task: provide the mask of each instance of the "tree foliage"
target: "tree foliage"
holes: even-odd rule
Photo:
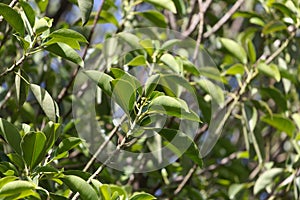
[[[0,3],[0,162],[0,199],[133,199],[300,199],[300,106],[299,101],[300,75],[299,44],[300,6],[297,0],[253,0],[201,1],[167,0],[113,1],[71,0],[67,1],[29,0],[10,1],[4,0]],[[153,154],[156,161],[150,162],[141,158],[122,166],[122,150],[137,153],[153,152],[164,147],[174,154],[176,159],[159,153]],[[84,129],[92,140],[82,137],[79,127],[91,122],[99,124],[101,135],[97,129]],[[90,104],[86,103],[83,93],[94,84],[96,94]],[[131,167],[143,166],[147,169],[165,162],[167,164],[155,170],[132,171]],[[104,150],[112,142],[115,146],[109,153]],[[106,155],[104,160],[97,161],[96,156]],[[86,83],[77,82],[77,77],[83,77]],[[74,109],[80,106],[86,108],[75,113]],[[109,165],[122,167],[115,169]],[[95,111],[91,114],[89,106]]]

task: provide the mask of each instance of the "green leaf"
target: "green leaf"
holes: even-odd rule
[[[281,77],[280,72],[277,66],[278,65],[273,64],[267,65],[266,63],[262,62],[260,62],[257,67],[258,67],[259,72],[260,72],[268,76],[273,78],[278,82],[280,81]]]
[[[224,81],[221,76],[220,71],[219,72],[218,68],[214,67],[201,67],[197,70],[199,70],[201,76],[217,81],[224,82]]]
[[[44,150],[44,146],[46,143],[46,136],[41,132],[30,132],[24,136],[21,146],[23,151],[23,157],[28,166],[32,169],[40,163],[43,159],[46,153]]]
[[[218,105],[223,106],[224,102],[225,99],[223,90],[216,84],[212,82],[207,79],[201,79],[197,81],[197,83],[201,88],[207,92]]]
[[[278,89],[272,86],[269,87],[260,89],[260,93],[264,99],[268,97],[272,98],[275,102],[278,107],[279,107],[281,111],[285,111],[289,108],[288,107],[287,103],[286,98],[282,92]]]
[[[290,119],[277,114],[273,114],[273,116],[265,116],[261,118],[262,121],[272,126],[280,131],[286,132],[289,137],[293,137],[293,134],[296,129],[295,125],[291,119],[290,121]]]
[[[140,44],[150,56],[152,56],[154,52],[155,48],[154,47],[154,41],[153,41],[150,39],[146,39],[144,40],[140,40],[139,42]]]
[[[45,152],[48,152],[58,138],[60,134],[61,130],[59,129],[61,128],[59,123],[53,123],[51,120],[50,123],[49,121],[45,127],[44,126],[43,132],[45,135],[47,139],[45,146],[44,145]]]
[[[14,150],[15,151],[20,154],[22,153],[20,144],[22,139],[20,134],[17,128],[12,124],[4,119],[0,118],[0,133],[8,143]]]
[[[56,159],[59,159],[63,154],[67,154],[69,150],[73,149],[74,148],[79,145],[82,141],[80,138],[72,137],[68,137],[70,138],[65,138],[59,145],[55,153]]]
[[[230,39],[226,38],[220,38],[220,41],[223,47],[236,58],[241,62],[244,64],[247,64],[247,55],[244,49],[241,45],[234,41]]]
[[[169,10],[175,14],[177,13],[175,4],[174,3],[172,0],[143,0],[146,2],[150,3],[154,5],[159,6],[168,10]]]
[[[21,193],[26,191],[30,191],[36,188],[35,184],[31,182],[27,181],[20,180],[16,180],[8,183],[3,186],[0,191],[0,197],[4,197],[10,195]]]
[[[96,192],[91,185],[90,185],[83,179],[77,176],[73,175],[65,175],[62,179],[63,182],[74,192],[79,192],[81,199],[88,200],[94,200],[99,199]]]
[[[193,74],[197,76],[201,75],[200,74],[200,73],[198,69],[193,63],[188,60],[184,58],[181,58],[181,59],[183,66],[184,70]]]
[[[172,70],[175,72],[179,73],[181,71],[179,66],[177,62],[174,57],[175,56],[173,56],[170,54],[167,53],[163,55],[160,59],[160,61],[161,61],[165,64]]]
[[[19,32],[22,37],[24,37],[25,31],[25,27],[22,19],[19,13],[7,5],[3,3],[0,3],[0,15],[2,15],[5,20],[12,26],[15,31]]]
[[[225,74],[228,75],[236,75],[238,74],[243,75],[245,71],[244,66],[243,64],[238,63],[236,64],[235,64],[225,71]]]
[[[43,44],[46,46],[59,42],[64,43],[75,49],[80,49],[80,45],[79,42],[81,42],[88,43],[88,42],[84,36],[76,31],[69,29],[65,29],[59,29],[51,33],[48,37],[48,38],[52,38],[50,40]]]
[[[41,34],[45,31],[49,29],[52,25],[52,19],[46,18],[48,17],[44,17],[42,18],[37,21],[35,21],[35,26],[34,24],[33,30],[37,35]]]
[[[50,0],[35,0],[35,1],[37,4],[41,12],[43,13],[46,9],[48,5],[48,1]]]
[[[141,192],[136,192],[128,199],[131,200],[154,200],[157,198],[152,195],[147,193]]]
[[[237,194],[242,191],[242,190],[246,188],[246,185],[244,184],[234,184],[230,185],[228,192],[228,195],[230,199],[237,199]]]
[[[145,56],[141,55],[140,55],[136,57],[135,57],[129,62],[125,65],[132,66],[141,66],[146,65],[146,61]]]
[[[249,131],[253,132],[256,126],[256,125],[258,118],[258,114],[256,108],[250,105],[245,105],[244,108],[243,113],[246,121],[246,125]]]
[[[108,94],[110,97],[112,93],[112,89],[110,83],[113,79],[112,77],[102,72],[94,70],[87,70],[83,72],[91,79],[95,82],[96,82],[99,87],[107,94]]]
[[[35,12],[31,6],[27,2],[23,1],[19,1],[19,2],[23,9],[25,13],[30,25],[32,26],[30,27],[33,27],[35,23]]]
[[[145,18],[155,25],[159,27],[167,28],[165,27],[167,27],[167,23],[165,19],[165,16],[161,13],[155,10],[147,10],[149,11],[139,12],[135,13]]]
[[[154,91],[156,87],[159,82],[160,76],[159,74],[155,74],[155,75],[150,76],[147,80],[145,84],[145,96],[148,97],[150,96],[153,91]]]
[[[264,189],[269,185],[273,183],[276,176],[280,175],[283,171],[283,169],[281,168],[273,168],[266,171],[262,174],[259,177],[255,183],[254,188],[254,192],[255,196],[257,194]]]
[[[7,155],[12,163],[16,166],[20,168],[20,169],[24,169],[25,168],[25,164],[23,158],[20,154],[14,153],[9,153],[11,154],[7,154]]]
[[[126,32],[120,32],[122,33],[118,33],[117,36],[118,36],[127,43],[133,48],[133,50],[139,49],[143,49],[141,45],[139,44],[139,40],[140,40],[136,35]]]
[[[262,31],[263,34],[265,35],[280,31],[286,30],[287,28],[285,24],[281,21],[272,21],[270,22],[264,26],[263,30]]]
[[[17,102],[20,108],[23,105],[27,98],[29,87],[28,88],[28,83],[25,82],[20,76],[24,77],[27,81],[29,79],[27,75],[20,69],[19,68],[18,73],[20,75],[16,75],[15,78],[15,83],[17,99]]]
[[[250,40],[247,41],[248,55],[249,59],[251,63],[255,63],[256,61],[256,52],[255,47],[252,41]]]
[[[174,147],[174,153],[175,153],[179,156],[183,154],[186,155],[192,160],[200,167],[202,167],[203,163],[202,161],[200,152],[197,146],[194,142],[193,139],[184,133],[178,130],[170,129],[162,129],[157,133],[160,135],[168,141],[171,146],[172,144],[171,151]],[[187,144],[189,145],[187,148]]]
[[[167,96],[157,96],[149,105],[149,112],[151,113],[155,113],[168,114],[166,115],[177,117],[181,119],[185,119],[198,122],[202,122],[201,121],[199,117],[196,113],[191,110],[189,110],[188,106],[185,101],[182,100],[178,98]]]
[[[84,67],[84,63],[82,59],[78,54],[76,51],[66,44],[59,42],[58,43],[50,45],[45,47],[46,50],[56,55],[66,59],[77,64],[82,67]]]
[[[30,86],[31,90],[37,101],[45,113],[48,118],[52,121],[56,121],[56,115],[58,111],[56,109],[55,103],[51,96],[50,95],[46,90],[42,88],[38,85],[34,84],[30,84]]]
[[[17,179],[17,177],[15,176],[7,176],[0,179],[0,189],[6,184],[13,181]]]
[[[124,111],[124,112],[129,113],[133,110],[134,106],[134,103],[136,99],[136,90],[137,88],[128,81],[127,80],[119,79],[114,79],[116,80],[112,80],[111,83],[113,89],[112,96],[113,98],[116,102]]]
[[[88,21],[93,8],[93,2],[95,1],[91,0],[78,0],[78,4],[80,11],[82,20],[82,24],[85,25],[87,21]]]

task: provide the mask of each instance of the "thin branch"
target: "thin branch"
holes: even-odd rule
[[[203,4],[202,0],[198,0],[199,12],[199,18],[200,16],[198,35],[196,45],[196,46],[193,57],[193,62],[195,63],[197,56],[199,52],[199,48],[202,40],[203,29],[204,23],[204,11]]]
[[[203,37],[206,38],[208,38],[210,36],[222,27],[227,21],[236,11],[242,4],[245,1],[243,0],[238,0],[224,16],[212,27],[213,28],[204,33]]]
[[[20,59],[9,68],[8,68],[3,72],[0,74],[0,78],[3,78],[1,77],[5,76],[13,71],[14,71],[14,69],[21,65],[24,61],[25,61],[26,57],[24,54]]]
[[[193,166],[189,171],[182,181],[179,185],[174,192],[174,196],[176,196],[184,187],[196,170],[198,166],[195,164]]]
[[[87,54],[89,48],[91,44],[91,42],[96,26],[102,10],[103,5],[105,0],[102,0],[100,4],[96,15],[95,16],[91,30],[87,39],[88,42],[83,51],[82,59],[85,60],[85,58]],[[60,102],[61,102],[63,98],[67,95],[68,90],[72,85],[77,74],[78,74],[80,67],[79,65],[73,72],[69,82],[68,83],[61,91],[58,96],[57,101]]]
[[[194,15],[192,16],[187,30],[185,30],[182,34],[184,38],[185,38],[191,35],[191,34],[196,28],[200,21],[200,13],[196,14],[198,15]],[[204,15],[205,13],[209,7],[212,2],[212,0],[208,0],[206,1],[202,4],[203,8],[202,7],[203,13]]]

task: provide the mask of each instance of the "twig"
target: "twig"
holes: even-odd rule
[[[185,30],[182,34],[184,38],[188,37],[196,28],[198,24],[200,21],[200,13],[199,13],[196,15],[192,16],[189,24],[188,29]],[[204,15],[205,13],[212,2],[212,0],[208,0],[206,1],[202,4],[203,8],[202,7],[203,13]]]
[[[20,59],[9,68],[5,70],[5,71],[0,74],[0,78],[2,78],[2,77],[7,75],[9,73],[13,71],[14,71],[15,68],[19,66],[25,61],[26,57],[26,55],[23,55]]]
[[[184,187],[196,170],[198,166],[195,164],[193,166],[189,171],[182,181],[174,192],[174,196],[176,196]]]
[[[222,27],[223,24],[227,22],[227,21],[236,11],[242,4],[245,1],[243,0],[238,0],[224,16],[212,27],[213,28],[204,33],[203,37],[206,38],[208,38],[210,36]]]
[[[92,27],[87,40],[88,42],[83,51],[82,59],[85,60],[85,58],[87,54],[89,48],[91,44],[92,37],[94,33],[97,23],[98,20],[100,16],[104,2],[106,1],[104,0],[100,3],[96,16],[95,14],[95,16]],[[66,86],[62,89],[57,98],[58,103],[62,101],[62,100],[67,94],[68,90],[72,85],[77,74],[78,74],[80,67],[81,66],[77,66],[77,67],[73,72],[71,77],[70,80]]]
[[[197,56],[199,52],[199,48],[202,40],[203,29],[204,23],[204,11],[202,0],[198,0],[199,11],[199,15],[200,19],[199,24],[198,36],[197,38],[196,45],[193,57],[193,62],[195,63]]]

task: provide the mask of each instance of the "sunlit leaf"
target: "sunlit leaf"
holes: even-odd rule
[[[40,163],[44,157],[46,153],[44,150],[44,146],[46,143],[46,136],[41,132],[31,132],[27,134],[26,134],[23,139],[21,145],[23,153],[23,157],[28,166],[32,169]]]
[[[63,182],[74,192],[79,192],[81,199],[90,200],[92,200],[99,199],[97,194],[96,192],[91,185],[90,185],[83,179],[77,176],[73,175],[65,175],[62,179]]]
[[[288,118],[284,117],[280,115],[275,114],[272,116],[265,116],[261,118],[262,121],[272,126],[280,131],[286,132],[289,137],[293,137],[293,134],[296,128],[294,123]]]
[[[145,0],[145,2],[149,2],[150,3],[161,7],[171,11],[172,12],[176,14],[177,13],[175,5],[173,1],[171,0]]]
[[[46,90],[42,88],[38,85],[34,84],[30,84],[30,86],[31,90],[37,101],[47,116],[51,121],[56,121],[56,115],[57,113],[55,103],[51,96],[50,95]]]
[[[154,200],[157,198],[152,195],[147,193],[141,192],[136,192],[128,199],[131,200]]]
[[[58,43],[52,44],[48,46],[45,47],[46,50],[56,55],[66,59],[77,64],[82,67],[84,67],[84,63],[82,59],[78,54],[76,51],[66,44],[59,42]]]
[[[165,18],[165,16],[161,13],[155,10],[147,10],[149,11],[137,12],[137,14],[147,19],[148,20],[153,24],[159,27],[161,27],[165,28],[167,25]]]
[[[220,38],[220,41],[223,47],[236,58],[241,62],[244,64],[248,63],[247,62],[247,55],[243,47],[239,44],[233,40],[226,38]]]
[[[283,172],[283,169],[281,168],[273,168],[266,171],[262,174],[259,177],[255,183],[254,188],[254,192],[255,196],[257,194],[264,189],[269,185],[273,183],[274,183],[274,178],[279,175]]]
[[[83,72],[92,80],[97,83],[97,84],[104,92],[110,96],[111,96],[112,91],[110,83],[113,79],[112,77],[102,72],[94,70],[87,70]]]

